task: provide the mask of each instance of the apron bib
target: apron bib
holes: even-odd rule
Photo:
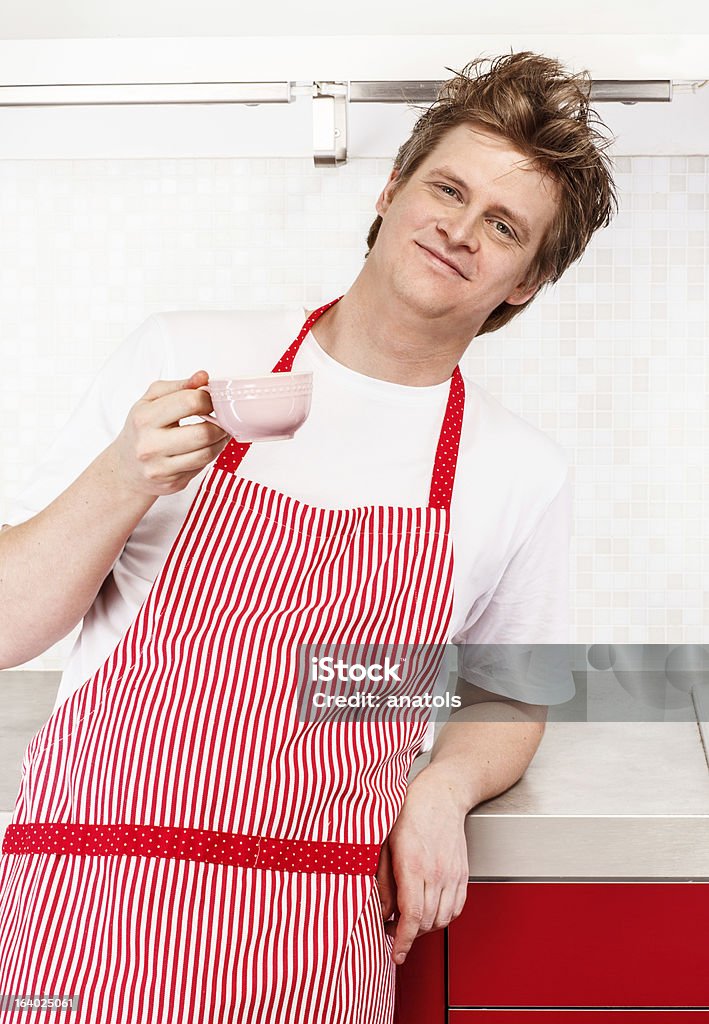
[[[79,996],[76,1024],[314,1024],[391,1024],[396,977],[375,880],[380,850],[402,807],[409,770],[426,733],[426,720],[308,721],[299,715],[296,682],[300,645],[426,644],[440,664],[448,640],[453,598],[453,554],[448,520],[465,396],[459,367],[454,369],[426,507],[369,506],[334,510],[313,506],[235,474],[249,446],[231,439],[206,475],[161,571],[131,626],[99,670],[54,712],[26,749],[19,795],[0,856],[0,993]],[[288,371],[309,328],[337,299],[313,312],[273,370]],[[0,1010],[0,1022],[27,1022],[26,1011]],[[56,1022],[56,1010],[34,1011],[33,1020]]]

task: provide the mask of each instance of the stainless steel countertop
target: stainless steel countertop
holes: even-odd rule
[[[540,747],[522,779],[503,794],[476,807],[466,818],[471,879],[709,879],[709,770],[705,751],[709,748],[709,706],[697,703],[696,721],[609,722],[549,721]],[[51,713],[60,673],[23,671],[0,671],[0,832],[9,823],[19,783],[20,763],[28,741]],[[417,758],[412,768],[412,777],[429,763],[429,754]]]
[[[549,879],[709,879],[709,702],[706,689],[694,694],[693,721],[549,721],[535,757],[519,782],[502,794],[475,807],[466,818],[470,878]],[[411,778],[429,762],[429,754],[419,756],[412,767]],[[627,695],[617,697],[619,716],[624,709],[620,703]],[[603,710],[614,710],[610,699]],[[687,710],[675,716],[687,718]]]

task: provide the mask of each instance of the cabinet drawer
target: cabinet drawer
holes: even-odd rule
[[[707,966],[707,922],[709,918],[709,884],[698,882],[494,882],[470,882],[467,901],[462,914],[448,927],[448,1004],[452,1007],[709,1007],[709,970]]]
[[[628,1024],[705,1024],[709,1019],[709,1012],[686,1010],[644,1010],[640,1009],[618,1010],[501,1010],[453,1009],[448,1012],[448,1024],[583,1024],[587,1022],[591,1024]]]

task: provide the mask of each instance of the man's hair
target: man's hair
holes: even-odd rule
[[[433,105],[425,110],[395,157],[394,166],[399,172],[391,188],[397,191],[451,129],[464,123],[497,133],[530,159],[538,171],[551,177],[560,190],[557,213],[530,265],[525,283],[529,287],[556,282],[570,265],[581,257],[595,230],[608,225],[618,208],[611,161],[605,150],[615,139],[601,135],[593,124],[608,128],[589,106],[590,76],[586,70],[573,75],[554,59],[525,51],[494,58],[478,57],[443,84]],[[499,304],[479,329],[478,336],[496,330],[510,321],[533,300],[534,296],[521,305]],[[368,232],[365,260],[375,243],[383,218],[378,215]]]

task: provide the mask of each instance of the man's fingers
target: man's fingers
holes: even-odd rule
[[[392,939],[395,938],[398,925],[399,918],[400,916],[397,911],[394,916],[392,920],[386,920],[384,924],[384,930]]]
[[[207,384],[209,379],[207,371],[199,370],[186,379],[178,380],[160,380],[152,382],[144,396],[145,399],[151,400],[163,397],[169,394],[183,390],[202,387]]]
[[[457,916],[456,909],[458,902],[458,890],[454,887],[441,889],[440,896],[433,920],[428,927],[425,918],[421,921],[421,927],[426,931],[437,930],[448,926],[453,919]]]
[[[454,906],[454,913],[453,917],[456,918],[462,913],[466,902],[469,890],[468,877],[461,883],[460,883],[457,890],[457,894]]]
[[[136,414],[137,422],[142,426],[157,428],[177,425],[180,420],[192,416],[211,413],[213,409],[211,398],[208,391],[201,387],[197,388],[184,387],[166,393],[151,400],[146,397],[136,407]]]
[[[425,911],[425,899],[424,884],[422,879],[410,881],[404,892],[400,887],[398,893],[398,900],[400,915],[396,928],[392,953],[394,961],[399,965],[403,962],[419,932],[420,925]]]
[[[166,479],[175,480],[184,474],[194,475],[215,459],[228,442],[228,436],[226,436],[209,447],[203,447],[196,451],[167,457],[162,463],[160,469],[160,475]]]
[[[225,431],[215,424],[204,422],[196,424],[184,424],[179,429],[166,432],[165,437],[161,439],[162,453],[168,457],[172,457],[190,453],[200,451],[218,443],[229,436]]]
[[[449,890],[442,890],[437,911],[431,927],[426,927],[425,914],[422,915],[419,925],[418,937],[423,934],[446,927],[461,914],[464,908],[468,892],[468,884],[466,879],[465,884]],[[393,920],[385,919],[384,928],[388,935],[395,937],[397,932],[400,916],[397,912]]]
[[[396,963],[402,963],[416,938],[420,935],[448,926],[461,912],[465,902],[465,890],[462,895],[459,887],[454,886],[441,888],[436,884],[424,886],[422,893],[418,889],[409,893],[409,900],[405,900],[398,921],[385,923],[385,930],[394,937],[393,956]]]
[[[381,849],[378,867],[375,881],[377,888],[382,911],[383,920],[387,921],[396,910],[396,884],[392,867],[388,841],[385,841]]]

